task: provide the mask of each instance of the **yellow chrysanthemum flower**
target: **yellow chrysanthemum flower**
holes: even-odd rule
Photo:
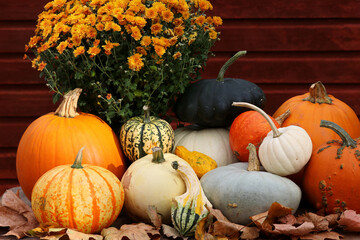
[[[141,69],[144,65],[143,61],[141,57],[142,57],[142,55],[138,53],[137,53],[133,55],[129,57],[128,56],[128,61],[129,69],[133,70],[134,71],[140,71]]]
[[[149,36],[144,36],[141,41],[140,44],[145,47],[149,46],[150,45],[152,41],[151,42],[151,37]]]
[[[132,32],[131,36],[137,41],[141,39],[142,36],[140,31],[138,27],[136,26],[132,27],[131,28],[131,32]]]
[[[81,47],[77,47],[73,52],[74,56],[76,57],[85,53],[85,49],[84,46],[79,46]]]
[[[174,16],[174,15],[169,9],[167,10],[162,12],[162,17],[164,21],[169,23],[170,22],[173,20]]]
[[[163,25],[159,23],[155,23],[157,24],[153,24],[151,27],[151,33],[155,35],[159,34],[162,30]]]

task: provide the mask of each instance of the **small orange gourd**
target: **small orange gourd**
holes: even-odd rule
[[[175,154],[189,163],[189,164],[193,169],[198,177],[199,178],[200,178],[206,173],[216,168],[217,164],[215,160],[205,154],[202,153],[197,151],[191,151],[187,150],[184,146],[177,146],[175,150]]]
[[[73,165],[64,165],[58,166],[48,171],[40,177],[33,188],[31,200],[32,208],[35,216],[39,223],[45,226],[63,227],[77,230],[86,233],[93,233],[101,231],[102,229],[111,225],[117,218],[123,206],[124,200],[124,191],[120,180],[112,173],[104,168],[91,165],[81,164],[83,147],[77,155]]]

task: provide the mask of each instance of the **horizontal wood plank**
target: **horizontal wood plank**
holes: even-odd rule
[[[0,180],[3,179],[15,179],[17,178],[16,173],[16,154],[17,148],[0,148],[0,167],[1,165],[0,174]]]
[[[325,1],[319,0],[304,0],[300,1],[296,0],[254,0],[250,1],[246,0],[227,1],[221,0],[210,0],[213,6],[213,10],[206,13],[209,15],[218,15],[224,18],[308,18],[360,18],[360,2],[352,0],[329,0]],[[15,20],[33,20],[37,18],[37,15],[43,11],[45,4],[50,0],[39,0],[35,1],[21,0],[12,1],[2,0],[0,2],[0,9],[2,9],[2,13],[0,16],[0,21]]]
[[[352,0],[325,0],[327,1],[319,0],[250,0],[252,1],[244,0],[229,1],[219,0],[212,0],[211,2],[214,8],[211,14],[218,15],[225,19],[232,18],[242,18],[255,19],[266,18],[270,19],[277,18],[360,18],[360,2]]]
[[[2,196],[5,191],[14,187],[18,187],[19,185],[18,180],[16,179],[0,179],[0,196]]]
[[[256,51],[360,51],[360,19],[358,20],[288,20],[234,20],[224,21],[224,25],[219,28],[221,40],[215,44],[214,51],[219,52],[228,52],[241,50]],[[27,44],[30,38],[34,33],[33,27],[29,26],[16,26],[10,27],[0,27],[0,53],[20,53],[24,52],[24,45]]]

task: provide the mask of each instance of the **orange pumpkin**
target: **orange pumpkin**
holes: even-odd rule
[[[124,200],[124,190],[120,181],[113,173],[101,167],[90,165],[81,165],[83,147],[79,152],[73,165],[64,165],[58,166],[48,171],[38,179],[34,187],[32,194],[32,209],[37,220],[44,226],[62,227],[74,229],[86,233],[93,233],[101,231],[103,228],[108,227],[116,220],[123,206]]]
[[[109,125],[99,118],[91,114],[76,112],[77,102],[82,89],[76,89],[67,93],[55,113],[49,113],[40,117],[30,124],[24,133],[21,139],[17,150],[16,163],[17,176],[20,184],[26,196],[30,199],[33,186],[40,176],[49,170],[59,165],[68,164],[72,163],[79,149],[84,145],[87,150],[84,156],[84,163],[100,166],[112,171],[118,178],[121,178],[125,170],[125,158],[121,150],[118,138]]]
[[[248,144],[250,143],[254,144],[257,150],[257,152],[262,141],[267,135],[271,130],[270,124],[266,120],[261,114],[255,111],[247,111],[242,113],[235,118],[230,128],[229,139],[230,147],[234,154],[239,160],[243,162],[247,162],[249,158],[249,151],[247,148]],[[280,125],[276,120],[269,116],[272,120],[278,129]]]
[[[340,212],[347,209],[355,210],[356,212],[360,212],[360,155],[360,141],[355,141],[338,125],[329,121],[321,121],[321,126],[334,131],[343,141],[335,140],[329,141],[318,148],[313,154],[308,164],[305,168],[303,187],[304,192],[308,200],[313,206],[327,214],[332,213]]]
[[[309,92],[304,94],[293,97],[284,102],[273,115],[274,118],[278,117],[288,109],[290,109],[291,113],[287,119],[283,122],[282,126],[285,127],[291,125],[296,125],[305,129],[310,136],[312,141],[314,150],[323,144],[329,139],[339,139],[338,135],[329,129],[323,128],[319,126],[321,120],[326,120],[331,121],[339,125],[353,137],[360,136],[360,123],[356,114],[352,108],[345,103],[331,95],[328,95],[324,86],[320,81],[311,85]]]

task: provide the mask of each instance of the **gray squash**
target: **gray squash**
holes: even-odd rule
[[[223,167],[219,167],[205,174],[201,179],[201,184],[206,195],[209,201],[213,204],[213,208],[218,209],[232,222],[245,225],[251,222],[250,217],[268,210],[272,203],[277,202],[296,211],[300,203],[302,194],[300,188],[288,178],[283,177],[261,170],[257,166],[256,170],[247,168],[252,164],[249,158],[249,163],[244,162],[231,164]]]

